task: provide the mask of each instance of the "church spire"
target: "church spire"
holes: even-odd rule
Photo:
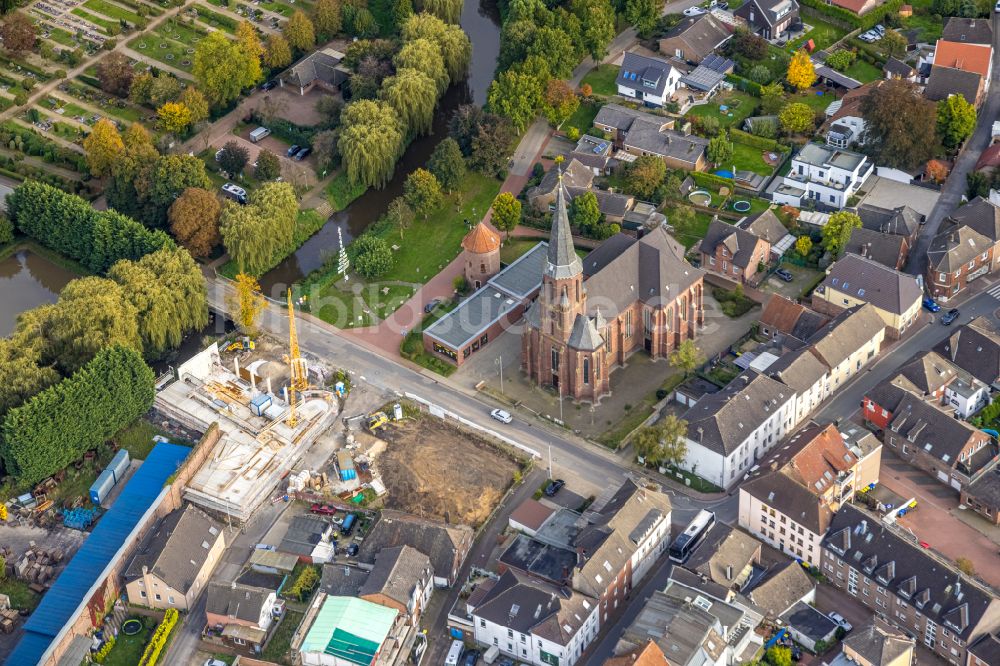
[[[561,166],[556,166],[559,170],[557,187],[556,208],[553,218],[549,243],[547,253],[546,275],[555,279],[562,279],[574,277],[582,273],[582,263],[574,248],[573,243],[567,208],[566,195]]]

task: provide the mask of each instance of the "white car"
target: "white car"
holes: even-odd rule
[[[510,424],[513,420],[511,414],[506,411],[499,409],[495,409],[490,412],[491,417],[501,422],[506,424]]]
[[[694,6],[684,10],[683,13],[684,16],[691,17],[698,16],[707,13],[706,10],[698,6]]]
[[[1000,2],[997,2],[995,6],[995,12],[996,12],[1000,13]]]
[[[853,627],[851,623],[846,620],[843,616],[836,612],[830,612],[827,616],[846,632],[852,631]]]
[[[218,659],[210,658],[205,662],[204,666],[226,666],[226,663],[223,661]]]

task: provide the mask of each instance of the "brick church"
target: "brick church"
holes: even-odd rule
[[[621,233],[604,242],[583,260],[575,253],[567,211],[567,195],[560,181],[539,296],[525,313],[526,328],[522,337],[522,368],[537,385],[554,387],[574,400],[595,402],[610,392],[610,373],[636,351],[643,349],[654,358],[666,358],[684,339],[694,339],[699,326],[703,324],[703,272],[684,261],[684,249],[660,226],[638,239]]]

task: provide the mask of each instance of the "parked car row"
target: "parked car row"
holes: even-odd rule
[[[312,149],[308,146],[300,146],[296,144],[291,146],[286,152],[286,157],[293,159],[296,161],[300,161],[312,153]]]
[[[885,29],[883,25],[879,24],[862,34],[858,38],[863,41],[870,43],[880,40],[885,36]]]

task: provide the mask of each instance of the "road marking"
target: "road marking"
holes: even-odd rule
[[[1000,299],[1000,282],[998,284],[989,289],[987,292],[989,295],[997,299]]]

